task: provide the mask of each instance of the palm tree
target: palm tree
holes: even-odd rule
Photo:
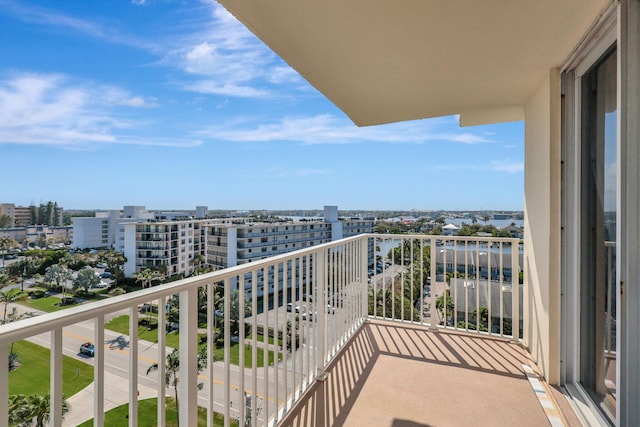
[[[9,395],[9,406],[8,410],[9,420],[8,420],[10,425],[16,425],[18,426],[22,423],[26,422],[25,420],[28,418],[26,412],[28,405],[27,397],[22,394],[16,395]]]
[[[134,277],[136,278],[136,282],[140,283],[143,289],[147,287],[151,287],[152,283],[153,282],[161,279],[161,274],[157,271],[147,268],[139,272],[135,273]]]
[[[71,279],[73,276],[72,272],[66,265],[56,264],[51,266],[46,269],[44,279],[45,283],[55,283],[56,287],[60,288],[61,286],[63,297],[63,301],[66,296],[66,281]]]
[[[127,261],[126,257],[122,253],[115,251],[110,251],[104,254],[103,253],[103,258],[107,265],[109,271],[113,274],[114,280],[114,287],[117,287],[117,285],[119,278],[122,274],[122,270],[121,266],[125,264]]]
[[[22,395],[12,395],[9,399],[9,421],[11,425],[15,425],[21,427],[33,426],[38,427],[43,427],[49,424],[51,406],[50,403],[50,395],[44,396],[33,394],[28,396]],[[62,404],[62,412],[63,416],[69,412],[70,406],[67,401],[63,397]]]
[[[5,265],[5,263],[4,258],[7,251],[7,249],[14,247],[20,246],[18,242],[8,237],[0,237],[0,248],[2,251],[2,255],[3,269]]]
[[[176,405],[176,413],[179,414],[178,388],[179,376],[178,377],[180,358],[178,349],[174,349],[166,358],[165,371],[165,386],[174,388]],[[206,367],[206,349],[204,348],[198,352],[197,359],[197,372],[199,373]],[[152,372],[157,371],[159,367],[158,363],[156,362],[149,367],[147,371],[147,375]],[[197,388],[202,389],[203,384],[199,383]],[[177,420],[179,423],[179,416],[177,416]]]
[[[194,256],[189,262],[193,267],[194,265],[194,273],[198,274],[197,273],[206,260],[204,256],[202,254],[198,253],[194,255]]]
[[[19,301],[22,301],[28,298],[28,294],[24,293],[19,289],[15,288],[7,291],[0,291],[0,302],[4,304],[4,311],[2,323],[6,323],[7,313],[7,309],[9,304]]]

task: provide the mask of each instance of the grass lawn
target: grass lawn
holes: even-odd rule
[[[119,333],[125,335],[129,334],[129,315],[123,315],[117,317],[106,323],[105,328]],[[157,329],[148,330],[146,326],[138,326],[139,339],[150,341],[157,344]],[[166,335],[166,345],[173,348],[179,348],[179,333],[175,331]],[[239,350],[240,348],[238,343],[231,343],[231,352],[230,356],[232,364],[239,365]],[[250,345],[245,345],[245,367],[252,367],[252,354]],[[257,367],[264,367],[264,352],[262,348],[257,349],[258,362]],[[224,356],[224,348],[215,348],[215,354],[218,360],[223,360]],[[269,353],[269,364],[273,364],[274,358],[274,354],[271,350]],[[257,340],[263,342],[263,337],[258,335]],[[146,315],[141,314],[140,319],[146,318]],[[270,337],[269,341],[272,345],[274,340]],[[279,360],[282,360],[282,354],[279,354]]]
[[[235,365],[239,365],[240,358],[239,351],[241,346],[237,343],[231,343],[230,354],[231,364]],[[244,355],[245,361],[244,365],[247,369],[252,367],[252,349],[250,345],[246,343],[244,350]],[[257,367],[264,367],[264,350],[258,346],[257,351]],[[214,352],[217,359],[222,360],[224,359],[224,348],[215,348]],[[268,359],[269,361],[269,365],[272,365],[274,360],[274,355],[273,351],[269,351]],[[278,353],[278,360],[282,360],[282,353]],[[262,341],[259,338],[258,341]]]
[[[60,298],[53,296],[46,297],[35,299],[27,299],[18,303],[28,307],[46,312],[52,312],[64,309],[78,305],[79,304],[70,304],[62,306],[59,305],[61,300]]]
[[[123,315],[115,318],[106,323],[105,328],[119,333],[125,335],[129,335],[129,315]],[[138,326],[138,333],[139,339],[157,343],[158,337],[158,330],[156,329],[149,330],[146,326]],[[166,345],[173,348],[178,348],[179,344],[179,334],[175,331],[165,335],[166,341]],[[140,315],[139,320],[147,318],[147,313]],[[155,318],[152,315],[152,319],[157,318],[157,314]]]
[[[46,348],[27,341],[19,341],[14,344],[14,351],[18,354],[21,365],[18,369],[9,372],[9,394],[32,394],[47,395],[50,391],[50,350]],[[67,356],[63,354],[63,395],[68,398],[85,387],[93,381],[93,366]],[[76,374],[80,368],[80,376]]]
[[[157,398],[138,401],[138,426],[143,427],[155,427],[157,424]],[[129,404],[124,404],[105,413],[105,425],[112,427],[128,427],[128,416]],[[175,407],[175,400],[168,396],[166,399],[167,404],[166,411],[166,423],[167,427],[177,427],[177,413]],[[203,427],[207,425],[205,408],[198,407],[198,425]],[[214,413],[214,426],[223,426],[225,421],[222,414]],[[89,420],[78,427],[93,427],[93,420]],[[238,426],[237,421],[231,420],[231,426]]]

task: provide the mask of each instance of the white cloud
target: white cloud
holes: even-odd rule
[[[19,19],[26,22],[65,28],[85,35],[94,38],[102,39],[112,43],[121,44],[156,52],[159,51],[159,47],[156,43],[143,40],[133,36],[127,33],[125,28],[113,28],[91,20],[77,18],[73,16],[59,12],[53,9],[24,4],[10,0],[0,0],[4,13],[10,14]],[[146,0],[137,0],[138,4],[144,4]],[[132,1],[136,4],[136,0]]]
[[[360,128],[347,119],[340,118],[330,115],[319,115],[307,117],[285,117],[276,121],[253,125],[258,119],[244,118],[218,126],[213,126],[202,130],[197,134],[204,138],[241,142],[293,141],[305,144],[350,144],[368,141],[397,144],[419,144],[439,141],[465,143],[489,143],[492,142],[480,136],[468,133],[442,132],[437,131],[449,122],[449,118],[434,119],[400,123]]]
[[[524,162],[511,162],[513,161],[492,161],[490,166],[491,170],[499,172],[505,172],[514,174],[515,173],[519,173],[524,171]]]
[[[460,142],[467,144],[473,144],[490,142],[490,140],[479,135],[475,135],[470,133],[464,133],[457,135],[453,136],[453,141]]]
[[[442,164],[434,165],[433,168],[437,170],[448,171],[486,171],[503,172],[513,174],[524,172],[524,162],[512,161],[508,159],[499,161],[495,160],[488,163],[466,164],[461,163],[447,164]]]
[[[244,85],[239,85],[209,80],[204,80],[189,84],[184,85],[185,89],[203,94],[218,95],[241,97],[261,97],[267,95],[270,91],[259,89]]]
[[[123,134],[124,131],[135,128],[137,124],[119,112],[118,106],[141,107],[153,104],[153,100],[148,101],[139,96],[133,95],[119,88],[72,81],[69,77],[57,74],[18,74],[0,81],[0,143],[29,144],[47,145],[70,148],[87,147],[105,143],[172,146],[192,146],[200,144],[200,140],[186,140],[151,137],[146,140]]]
[[[264,87],[303,81],[298,74],[287,65],[221,6],[215,2],[203,2],[209,9],[209,15],[204,15],[202,22],[192,25],[191,31],[173,38],[173,48],[169,49],[161,63],[182,69],[187,75],[178,83],[185,90],[212,95],[247,97],[262,97],[275,94],[274,90]]]

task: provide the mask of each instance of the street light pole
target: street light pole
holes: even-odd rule
[[[21,288],[21,292],[24,292],[24,283],[26,275],[26,265],[25,265],[23,270],[22,279]]]

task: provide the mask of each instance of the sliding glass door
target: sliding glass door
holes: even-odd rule
[[[611,421],[615,421],[616,407],[616,327],[617,317],[616,296],[616,254],[616,222],[618,201],[617,186],[619,168],[617,154],[618,139],[617,128],[617,58],[615,49],[610,49],[581,77],[579,173],[580,179],[580,215],[579,222],[581,279],[579,285],[579,343],[580,382],[591,398]]]

